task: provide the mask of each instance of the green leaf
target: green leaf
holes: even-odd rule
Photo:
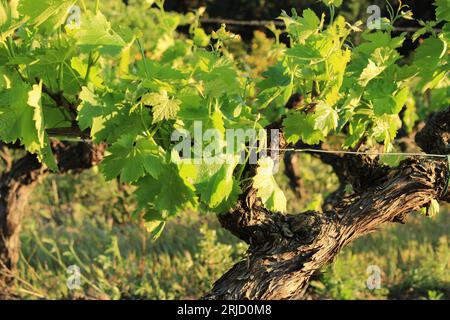
[[[28,92],[28,98],[27,102],[29,106],[33,107],[34,110],[33,117],[37,134],[38,141],[40,149],[44,147],[45,132],[45,128],[43,110],[41,105],[42,87],[42,81],[38,85],[33,85],[32,90]]]
[[[143,208],[149,206],[160,212],[164,216],[168,215],[171,216],[188,209],[194,209],[197,205],[197,199],[195,195],[195,188],[188,182],[179,175],[177,168],[173,165],[165,165],[158,179],[148,176],[141,179],[136,184],[138,188],[136,192],[139,207]],[[164,184],[160,182],[164,180]]]
[[[92,128],[93,132],[91,132],[92,136],[102,128],[102,121],[101,117],[103,114],[103,109],[96,95],[86,87],[83,87],[78,98],[82,101],[78,107],[78,116],[77,118],[80,129],[84,130],[88,128]]]
[[[175,119],[180,108],[181,102],[180,100],[168,97],[167,91],[164,90],[159,93],[153,93],[145,94],[142,98],[142,103],[153,106],[153,124],[160,121],[165,120]]]
[[[31,24],[41,28],[46,31],[53,31],[59,28],[67,19],[69,8],[76,3],[76,0],[41,0],[37,1],[31,0],[20,0],[18,7],[18,12],[23,15],[30,17],[30,22]]]
[[[163,161],[159,147],[149,139],[141,137],[135,140],[133,136],[127,135],[121,138],[108,149],[109,155],[102,161],[100,168],[106,179],[111,180],[120,175],[121,182],[131,183],[136,181],[147,173],[153,177],[158,178],[162,170],[163,165]]]
[[[362,36],[366,40],[355,49],[352,54],[352,60],[348,68],[348,74],[353,77],[347,77],[348,86],[353,88],[356,81],[362,86],[365,87],[370,81],[378,76],[395,63],[400,57],[396,49],[401,46],[404,40],[404,35],[392,39],[388,32],[377,31],[372,33],[368,31],[365,31]]]
[[[78,114],[77,119],[79,123],[80,129],[84,130],[90,127],[90,134],[94,141],[99,142],[105,140],[111,143],[116,141],[118,137],[125,135],[138,135],[144,131],[142,124],[143,121],[150,122],[150,116],[147,114],[130,113],[129,107],[124,107],[118,104],[123,98],[120,94],[107,92],[100,96],[87,87],[83,87],[79,95],[80,103],[78,107]]]
[[[181,102],[180,109],[177,115],[178,119],[185,121],[205,120],[209,118],[209,110],[203,107],[207,102],[198,95],[189,95],[185,96],[180,96],[179,98]]]
[[[436,11],[436,17],[438,21],[443,21],[441,20],[450,21],[450,0],[437,0],[435,1]]]
[[[159,238],[163,231],[166,223],[165,221],[157,220],[149,220],[151,221],[146,221],[144,224],[145,229],[146,227],[147,232],[149,232],[153,241],[157,240]]]
[[[396,103],[396,102],[392,96],[384,96],[386,97],[378,98],[374,99],[372,103],[373,103],[374,113],[377,116],[381,116],[385,114],[398,114],[399,110],[397,112]]]
[[[365,100],[367,100],[369,104],[373,106],[374,114],[377,116],[381,116],[385,114],[398,114],[400,111],[402,106],[400,106],[400,109],[397,109],[397,102],[394,97],[394,92],[396,91],[397,87],[394,81],[389,77],[381,77],[378,79],[376,79],[370,82],[366,88],[364,95]]]
[[[440,209],[439,203],[436,199],[432,199],[429,206],[428,207],[427,214],[429,217],[433,217],[439,213]]]
[[[443,39],[446,43],[448,46],[450,43],[450,23],[446,23],[443,27],[442,30],[442,37]]]
[[[269,210],[273,211],[286,212],[286,207],[287,201],[285,196],[283,192],[279,187],[274,178],[273,173],[274,163],[271,157],[261,158],[258,162],[258,166],[256,174],[253,179],[253,186],[257,191],[257,196],[260,197],[265,207]]]
[[[210,42],[210,37],[206,34],[205,30],[201,28],[197,28],[194,32],[194,38],[193,38],[195,45],[202,47],[203,47],[207,46]]]
[[[217,163],[206,163],[205,161],[201,161],[201,163],[197,164],[192,161],[188,161],[186,162],[180,161],[179,165],[179,169],[180,175],[183,179],[194,185],[206,183],[210,180],[212,176],[216,175],[218,171],[222,168],[223,164]]]
[[[394,97],[395,103],[395,108],[392,113],[395,114],[401,113],[400,112],[405,105],[410,95],[410,91],[408,87],[404,87],[397,92]]]
[[[70,66],[79,74],[82,79],[85,79],[87,74],[89,68],[89,76],[88,79],[90,83],[94,84],[96,87],[100,88],[104,87],[102,85],[104,80],[102,77],[101,73],[102,71],[100,67],[91,64],[90,69],[87,62],[88,61],[84,62],[79,57],[72,57]]]
[[[230,95],[235,94],[239,92],[241,88],[238,79],[239,79],[235,69],[229,60],[222,60],[214,61],[215,58],[211,58],[210,63],[214,63],[216,64],[210,65],[201,72],[196,73],[196,78],[203,83],[204,87],[204,91],[206,95],[216,98],[221,96],[225,94]]]
[[[362,87],[366,86],[369,82],[369,81],[373,79],[383,72],[386,68],[385,66],[378,66],[376,63],[369,59],[367,67],[363,69],[362,73],[359,77],[358,82]]]
[[[325,138],[321,130],[315,129],[315,121],[312,115],[301,112],[292,112],[294,113],[289,113],[283,123],[285,135],[288,143],[296,143],[300,139],[304,142],[311,145],[316,144],[323,140]]]
[[[377,48],[371,55],[369,60],[369,64],[364,69],[359,77],[358,82],[361,86],[365,87],[369,82],[377,77],[385,70],[391,66],[399,59],[400,55],[394,49],[390,48]]]
[[[112,55],[118,55],[126,45],[125,41],[111,28],[111,25],[106,18],[100,11],[95,14],[89,11],[81,14],[80,28],[74,31],[74,36],[78,44],[84,52],[90,52],[93,50],[98,50],[102,53]]]
[[[291,82],[291,78],[288,74],[286,69],[281,62],[279,62],[273,66],[270,66],[266,71],[261,74],[265,78],[258,83],[258,87],[261,91],[275,87],[279,87],[286,86]]]
[[[361,139],[366,132],[367,128],[368,125],[367,120],[357,119],[359,120],[355,120],[349,123],[348,130],[349,131],[347,136],[344,142],[343,147],[349,148],[350,147],[354,147]]]
[[[423,42],[417,49],[414,56],[415,59],[414,64],[422,69],[426,70],[430,69],[435,68],[439,62],[440,58],[445,55],[446,47],[445,43],[439,38],[430,37],[424,40]]]
[[[314,129],[320,130],[325,137],[328,133],[336,128],[338,124],[338,113],[331,107],[325,103],[321,102],[317,105],[314,116],[315,120]]]
[[[383,142],[386,149],[390,144],[395,138],[397,134],[397,130],[401,127],[401,121],[398,115],[382,115],[384,116],[374,118],[374,125],[371,131],[372,137],[378,142]]]
[[[218,171],[211,176],[208,180],[196,185],[197,190],[200,192],[200,199],[205,203],[211,208],[215,208],[219,206],[222,202],[227,201],[233,190],[234,179],[233,176],[234,169],[235,169],[238,162],[238,158],[230,155],[230,156],[222,158],[223,164]]]
[[[36,147],[31,147],[31,145],[39,145],[37,133],[33,119],[33,109],[27,104],[29,87],[22,82],[14,84],[11,88],[0,93],[0,136],[3,141],[8,142],[14,142],[18,139],[21,139],[28,149],[36,150]]]
[[[408,98],[405,103],[406,107],[405,111],[403,115],[403,122],[406,128],[408,133],[411,133],[414,129],[414,127],[419,117],[418,117],[415,98],[409,97]]]
[[[261,91],[258,95],[258,101],[261,102],[259,109],[261,110],[266,108],[282,94],[283,88],[284,87],[273,87]]]
[[[319,60],[323,58],[319,51],[313,47],[299,44],[298,44],[290,48],[286,51],[286,56],[289,57],[294,58],[296,63],[303,64],[308,64],[314,62],[315,60]]]
[[[294,9],[291,16],[293,17],[288,16],[284,10],[279,18],[279,19],[283,20],[286,26],[288,32],[294,39],[300,43],[304,43],[308,38],[319,31],[319,26],[321,22],[313,10],[309,9],[303,10],[303,17],[298,17]]]
[[[381,155],[379,159],[380,162],[389,166],[393,168],[398,167],[401,161],[405,160],[406,158],[405,156],[397,155]]]
[[[32,153],[37,154],[39,159],[45,163],[51,170],[57,171],[57,166],[53,157],[47,134],[45,132],[45,124],[43,111],[41,103],[42,83],[32,86],[31,91],[29,86],[22,82],[16,82],[8,89],[0,93],[0,139],[5,142],[14,142],[19,139],[24,145],[26,150]]]
[[[52,171],[57,171],[58,169],[57,165],[50,146],[50,142],[48,137],[45,131],[45,124],[43,108],[41,103],[42,95],[42,82],[38,83],[40,84],[33,85],[32,90],[28,92],[28,105],[34,108],[33,118],[35,125],[39,146],[36,152],[40,161],[44,162]]]
[[[444,61],[446,57],[447,43],[440,38],[431,37],[424,40],[422,44],[416,49],[414,56],[413,67],[417,68],[418,76],[420,80],[416,86],[416,88],[424,92],[428,89],[432,89],[438,85],[440,81],[446,77],[448,67]]]
[[[391,38],[391,33],[383,31],[379,31],[373,32],[367,29],[362,35],[363,39],[367,41],[362,43],[355,51],[359,54],[371,55],[378,49],[389,51],[389,49],[395,49],[401,46],[405,39],[404,35],[397,37]]]
[[[9,18],[9,12],[6,11],[10,9],[6,6],[6,3],[4,6],[3,2],[0,2],[0,30],[2,30],[4,25],[8,22]]]

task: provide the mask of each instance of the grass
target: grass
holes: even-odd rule
[[[107,183],[92,169],[77,176],[51,176],[40,185],[34,194],[21,236],[22,252],[16,279],[11,287],[10,294],[15,298],[43,299],[195,299],[202,296],[221,275],[244,254],[246,246],[220,228],[214,216],[187,212],[169,222],[160,239],[155,242],[151,241],[144,227],[133,222],[130,217],[134,205],[128,189],[118,190],[116,183]],[[433,219],[416,216],[405,226],[391,226],[356,241],[342,252],[333,265],[326,267],[312,283],[309,292],[311,298],[334,299],[450,299],[449,244],[450,217],[446,209]],[[324,180],[325,190],[332,190],[332,181],[327,170],[305,168],[303,178],[311,193],[323,187],[314,176]],[[366,286],[369,265],[379,266],[381,273],[381,289],[369,290]],[[82,275],[80,289],[69,291],[67,284],[70,274],[67,268],[72,265],[78,265]],[[312,207],[319,205],[321,199],[305,200],[300,205]],[[315,160],[303,158],[311,163]]]
[[[236,259],[245,252],[244,246],[235,242],[208,217],[187,212],[170,223],[159,240],[155,242],[151,241],[144,227],[129,221],[129,214],[120,211],[129,205],[126,200],[119,197],[114,184],[106,183],[95,172],[89,171],[75,178],[54,176],[43,183],[35,193],[35,198],[32,202],[32,214],[25,220],[22,235],[22,252],[17,280],[12,288],[11,293],[17,297],[23,298],[120,299],[177,299],[182,298],[193,299],[206,292],[212,282],[229,268]],[[66,283],[69,276],[67,270],[70,265],[76,265],[81,269],[82,279],[82,289],[73,291],[68,290]],[[93,195],[89,190],[97,190]]]
[[[379,232],[357,240],[342,252],[336,262],[324,270],[323,285],[318,287],[318,291],[325,296],[336,299],[369,299],[376,298],[407,299],[423,299],[450,298],[450,262],[449,231],[450,221],[448,212],[444,212],[433,220],[419,216],[414,217],[406,226],[390,226]],[[381,271],[381,288],[377,290],[368,290],[366,286],[367,279],[370,275],[367,269],[370,265],[378,266]]]

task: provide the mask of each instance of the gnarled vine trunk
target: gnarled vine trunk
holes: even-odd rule
[[[286,215],[264,209],[253,188],[249,186],[240,198],[234,209],[219,216],[219,220],[222,226],[250,245],[246,258],[236,264],[214,284],[213,289],[203,298],[208,299],[299,299],[305,294],[310,277],[317,271],[335,258],[342,248],[354,240],[377,229],[386,222],[397,222],[404,223],[408,214],[429,205],[433,199],[449,202],[448,188],[449,164],[445,158],[414,158],[403,161],[398,168],[393,169],[379,164],[377,158],[366,156],[334,156],[324,155],[322,161],[332,166],[338,175],[341,185],[338,192],[332,194],[325,202],[323,213],[310,211],[294,215],[290,214]],[[450,107],[446,111],[433,115],[425,127],[416,135],[416,142],[425,152],[444,155],[449,153]],[[341,187],[346,183],[350,183],[353,187],[354,192],[347,196]],[[254,168],[249,168],[251,177]]]
[[[22,218],[27,205],[29,196],[40,176],[40,165],[35,157],[31,155],[27,155],[13,164],[11,168],[2,174],[0,180],[0,262],[1,260],[0,270],[13,272],[18,261],[20,250],[19,237]],[[7,279],[4,273],[2,278],[0,274],[0,279]]]

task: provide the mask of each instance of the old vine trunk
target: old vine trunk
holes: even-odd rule
[[[352,157],[340,156],[330,157],[326,154],[321,160],[333,167],[340,180],[341,187],[327,199],[322,212],[306,212],[286,215],[265,210],[250,185],[239,200],[234,209],[219,216],[222,226],[247,243],[249,247],[246,258],[236,264],[214,284],[213,289],[203,298],[208,299],[298,299],[304,296],[310,277],[317,271],[335,258],[342,248],[354,240],[377,229],[386,222],[397,222],[404,223],[408,214],[429,205],[433,199],[448,202],[448,162],[443,158],[428,159],[424,158],[414,158],[405,160],[395,169],[389,168],[379,163],[377,158],[365,156]],[[416,136],[416,142],[426,153],[449,154],[450,107],[446,110],[432,116],[426,125]],[[355,191],[347,196],[342,187],[344,183],[350,183]],[[253,168],[249,168],[251,176]]]
[[[21,223],[25,208],[28,202],[28,198],[36,183],[39,177],[37,161],[33,161],[32,156],[28,156],[14,166],[10,171],[2,176],[0,190],[0,261],[7,270],[13,271],[19,258],[19,238]]]

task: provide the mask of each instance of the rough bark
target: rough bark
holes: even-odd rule
[[[0,176],[0,272],[0,283],[10,281],[9,275],[13,273],[19,258],[20,248],[20,243],[19,238],[22,219],[26,210],[29,196],[32,191],[39,180],[50,173],[48,169],[44,168],[35,155],[27,154],[25,156],[5,167],[4,171]],[[69,144],[65,144],[58,142],[53,142],[53,150],[57,160],[60,172],[66,172],[70,170],[80,171],[89,168],[100,161],[103,155],[104,145],[92,146],[86,143]]]
[[[342,180],[353,184],[355,192],[347,197],[340,189],[338,199],[322,213],[309,211],[298,214],[282,214],[264,209],[253,188],[248,187],[234,209],[219,216],[219,220],[222,226],[250,245],[245,259],[235,265],[215,283],[212,289],[204,298],[209,299],[296,299],[302,297],[313,274],[335,258],[342,248],[354,240],[377,229],[386,222],[399,222],[404,223],[408,214],[429,205],[432,200],[448,201],[448,162],[442,159],[408,159],[402,162],[398,168],[390,169],[379,164],[376,158],[368,157],[356,157],[352,159],[343,157],[342,161],[334,162],[335,168],[341,171]],[[448,154],[448,132],[450,108],[440,114],[432,116],[422,132],[416,136],[417,143],[424,151],[440,154]]]
[[[33,155],[27,155],[12,165],[10,170],[2,174],[0,188],[0,260],[8,270],[13,270],[19,258],[19,241],[20,225],[25,207],[30,193],[32,190],[40,175],[40,164]]]

